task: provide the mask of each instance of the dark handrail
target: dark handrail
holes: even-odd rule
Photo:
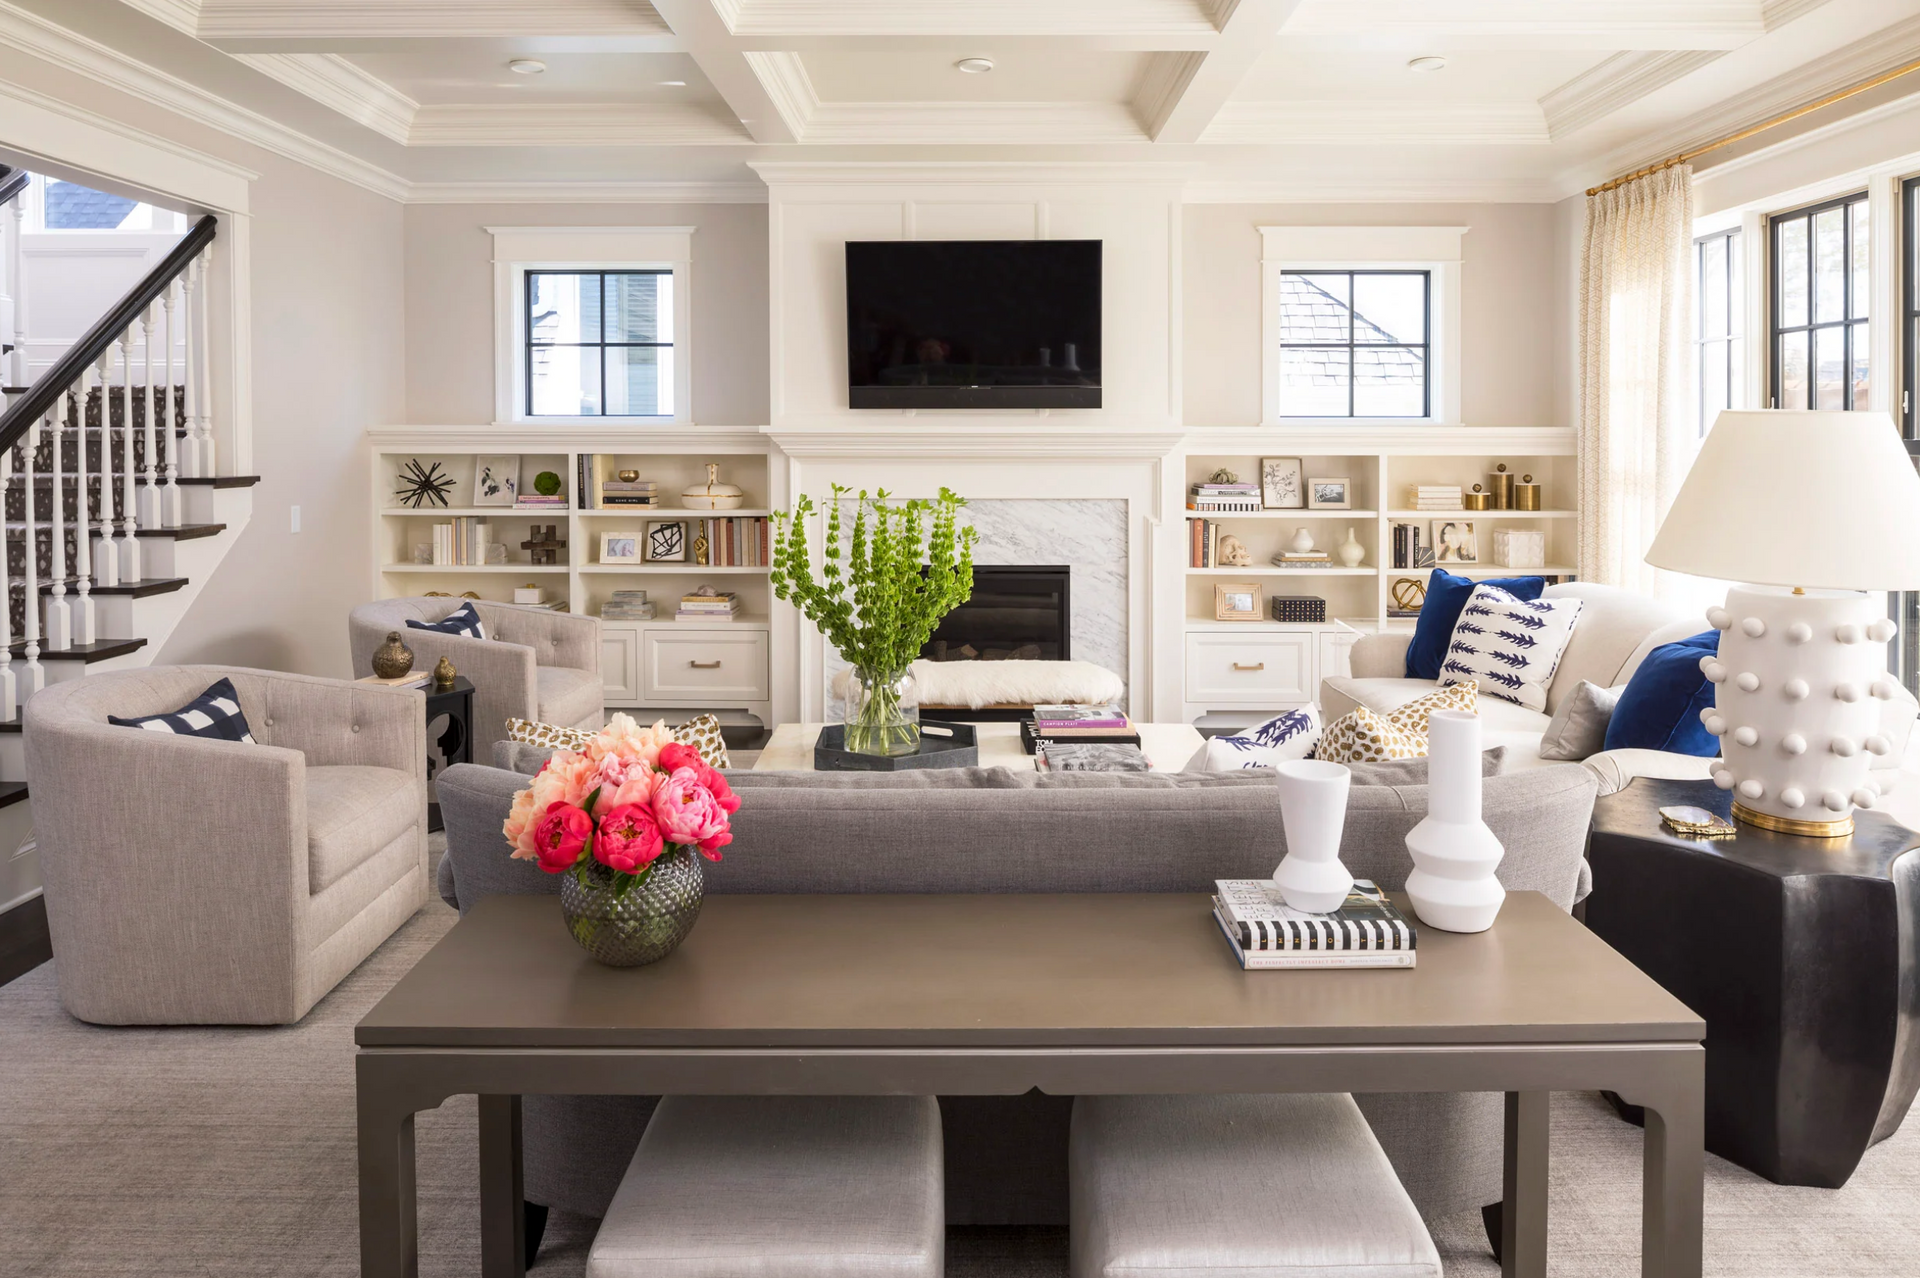
[[[0,166],[0,206],[4,206],[15,196],[24,191],[31,181],[31,174],[23,169],[8,169],[4,166]]]
[[[199,253],[216,237],[217,218],[206,214],[182,238],[166,257],[78,340],[55,365],[0,414],[0,450],[12,448],[28,432],[31,423],[43,417],[57,401],[171,285]]]

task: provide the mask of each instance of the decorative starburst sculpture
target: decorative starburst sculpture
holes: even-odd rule
[[[435,462],[423,467],[419,460],[411,459],[401,468],[400,485],[395,494],[399,501],[411,508],[417,509],[429,503],[445,508],[448,504],[447,497],[453,485],[451,476],[442,472],[440,464]]]

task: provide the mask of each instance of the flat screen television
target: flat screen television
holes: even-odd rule
[[[845,246],[850,407],[857,409],[1100,408],[1102,243],[1096,240],[1052,241],[848,241]]]

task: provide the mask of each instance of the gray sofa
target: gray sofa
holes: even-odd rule
[[[898,774],[728,773],[743,801],[725,861],[706,875],[710,893],[1207,892],[1216,878],[1267,878],[1285,851],[1276,790],[1269,773],[1050,776],[993,768]],[[1066,1224],[1067,1145],[1071,1098],[1033,1094],[1014,1098],[943,1097],[949,1222],[957,1224]],[[1357,1097],[1415,1203],[1431,1218],[1500,1201],[1502,1108],[1498,1095],[1408,1094]],[[526,1194],[534,1202],[594,1216],[604,1214],[651,1111],[649,1099],[526,1097]],[[1484,814],[1508,850],[1498,874],[1511,890],[1538,890],[1568,909],[1585,890],[1584,847],[1597,782],[1576,764],[1487,779]],[[558,880],[510,857],[500,829],[524,774],[502,768],[459,764],[437,779],[449,844],[438,874],[441,895],[462,911],[490,894],[557,893]],[[1355,785],[1341,855],[1355,874],[1399,889],[1411,868],[1402,837],[1426,813],[1425,785]],[[502,744],[496,760],[531,765],[537,755]]]

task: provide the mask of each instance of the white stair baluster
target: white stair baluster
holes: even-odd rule
[[[98,513],[92,522],[98,525],[98,535],[90,537],[88,567],[92,584],[107,587],[118,586],[118,548],[113,539],[115,476],[113,464],[111,418],[113,391],[111,373],[113,353],[110,347],[97,362],[96,373],[99,386],[97,426],[94,432],[98,440],[98,470],[97,475]],[[92,642],[98,635],[97,623],[92,621],[92,602],[89,598],[89,618],[94,627],[87,642]],[[85,436],[83,431],[82,450],[82,472],[86,474]]]
[[[99,382],[103,408],[105,359],[83,370],[75,403],[75,437],[73,445],[75,477],[75,525],[73,567],[75,593],[69,607],[72,645],[82,647],[91,645],[96,639],[95,604],[91,595],[92,577],[91,511],[86,418],[95,383]]]
[[[63,443],[72,396],[70,390],[60,396],[46,422],[50,437],[50,494],[47,520],[50,537],[49,579],[50,595],[45,605],[44,633],[46,650],[50,652],[63,650],[72,646],[71,612],[68,599],[67,568],[65,545],[64,497],[65,487]]]
[[[206,472],[200,467],[199,418],[203,394],[199,384],[199,352],[201,348],[199,328],[200,303],[199,290],[201,267],[204,257],[203,252],[189,264],[183,278],[184,332],[186,347],[184,359],[184,405],[187,433],[184,443],[181,474],[187,477],[203,477]]]
[[[40,605],[37,548],[36,456],[42,424],[35,419],[30,425],[22,444],[24,505],[23,634],[24,643],[21,700],[25,701],[45,687],[44,670],[40,664]]]
[[[12,384],[21,387],[28,385],[27,342],[27,307],[24,271],[23,239],[26,201],[24,192],[12,201],[13,231],[9,247],[11,259],[8,268],[9,287],[13,298],[12,369]]]
[[[210,363],[211,355],[212,248],[210,244],[195,261],[199,300],[193,332],[195,347],[193,359],[198,390],[196,426],[198,441],[195,460],[199,477],[212,477],[218,474],[216,444],[213,431],[213,400]]]
[[[137,522],[139,528],[150,529],[160,527],[158,501],[155,425],[159,410],[158,366],[156,357],[157,331],[160,327],[158,305],[150,305],[140,319],[145,359],[145,381],[142,394],[143,416],[143,452],[139,474]]]
[[[11,615],[12,580],[9,548],[5,536],[0,536],[0,718],[10,722],[19,714],[15,675],[12,666],[13,629]],[[4,514],[6,494],[13,477],[13,448],[0,449],[0,515]],[[0,530],[5,528],[4,519],[0,519]]]
[[[165,317],[164,374],[161,402],[163,410],[156,425],[158,445],[161,451],[153,457],[163,481],[157,504],[160,528],[178,528],[181,522],[181,493],[177,481],[178,442],[176,434],[181,390],[175,375],[176,345],[180,332],[177,326],[177,308],[180,286],[177,278],[169,283],[163,297]]]
[[[143,580],[140,547],[136,532],[136,503],[134,429],[134,364],[132,342],[133,324],[118,339],[123,368],[121,441],[122,445],[122,466],[121,537],[119,547],[119,567],[122,585]]]

